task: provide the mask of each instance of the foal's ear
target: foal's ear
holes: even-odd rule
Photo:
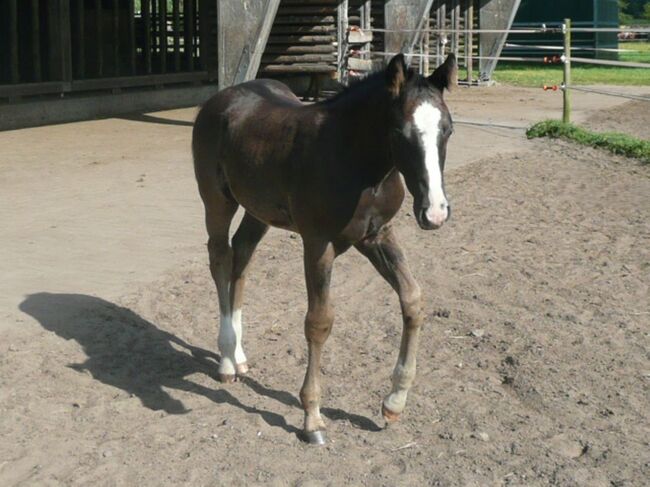
[[[387,86],[389,91],[395,98],[398,97],[407,79],[407,70],[404,55],[400,53],[393,57],[387,67],[385,73]]]
[[[458,67],[455,56],[452,52],[447,58],[443,64],[438,67],[428,79],[428,80],[442,92],[446,89],[451,91],[452,88],[458,84]]]

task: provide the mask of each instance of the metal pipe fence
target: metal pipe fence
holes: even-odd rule
[[[572,40],[572,33],[650,34],[650,28],[620,28],[572,27],[570,19],[566,19],[563,23],[556,27],[541,26],[537,28],[521,28],[505,30],[495,29],[473,29],[473,34],[562,34],[563,42],[561,46],[506,43],[506,47],[517,48],[524,50],[545,50],[558,51],[558,56],[489,56],[475,55],[473,51],[466,50],[462,55],[459,51],[459,59],[464,60],[466,66],[471,66],[473,60],[493,60],[511,62],[555,64],[563,64],[563,84],[557,87],[544,86],[544,90],[563,91],[563,121],[570,122],[571,116],[571,90],[601,95],[650,102],[650,96],[633,95],[578,86],[572,82],[572,63],[588,65],[650,70],[650,63],[602,59],[595,59],[572,55],[574,52],[609,53],[640,53],[645,51],[634,49],[622,49],[576,46]],[[466,33],[466,29],[442,28],[433,29],[428,26],[426,29],[410,30],[397,30],[378,28],[368,28],[368,32],[394,33],[399,32],[414,32],[421,36],[426,35],[440,38],[443,49],[434,54],[421,48],[419,52],[414,52],[408,57],[419,60],[417,66],[422,75],[425,67],[429,65],[421,60],[435,60],[433,67],[443,62],[446,56],[444,47],[460,33]],[[374,51],[366,49],[349,51],[350,57],[361,56],[365,58],[389,58],[398,53],[387,51]],[[423,43],[415,43],[415,49]],[[467,80],[471,85],[471,77]]]

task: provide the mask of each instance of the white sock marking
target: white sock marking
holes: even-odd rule
[[[426,215],[429,220],[436,225],[440,225],[447,219],[448,213],[448,203],[443,190],[442,183],[442,175],[440,170],[438,144],[440,129],[441,111],[430,103],[426,102],[418,106],[413,114],[414,122],[421,135],[424,144],[425,160],[425,165],[429,179],[429,194],[428,194],[430,206]]]
[[[218,340],[218,344],[221,356],[220,359],[219,372],[222,374],[235,375],[235,357],[236,343],[237,341],[235,332],[233,328],[232,318],[230,314],[221,314]]]
[[[242,313],[241,309],[234,309],[232,316],[232,327],[236,338],[235,355],[235,360],[237,364],[240,364],[246,362],[246,357],[243,350],[242,345],[242,337],[243,333],[242,324]]]
[[[221,355],[219,370],[221,374],[235,375],[235,364],[241,364],[247,361],[242,346],[242,317],[241,308],[234,311],[232,315],[224,314],[220,315],[220,323],[218,340],[218,344]]]

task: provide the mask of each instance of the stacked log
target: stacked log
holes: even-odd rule
[[[337,69],[337,0],[281,0],[279,7],[261,62],[260,73],[267,74],[296,74],[335,73]]]

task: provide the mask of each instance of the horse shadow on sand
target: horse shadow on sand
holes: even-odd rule
[[[250,414],[259,415],[269,426],[278,427],[301,437],[301,429],[287,423],[283,415],[244,404],[217,382],[218,354],[192,345],[172,334],[162,330],[129,309],[93,296],[77,294],[36,293],[28,296],[19,306],[20,310],[36,319],[44,328],[67,340],[75,340],[82,348],[88,358],[82,364],[68,364],[67,366],[80,372],[88,371],[95,380],[120,389],[138,397],[144,406],[153,410],[162,410],[169,414],[182,414],[190,412],[182,402],[170,396],[163,388],[180,390],[202,395],[218,404],[226,403],[239,408]],[[256,393],[292,407],[301,408],[300,403],[296,397],[287,392],[268,388],[249,376],[240,381]],[[380,431],[379,426],[368,418],[348,413],[340,409],[322,408],[322,414],[330,419],[348,421],[357,428],[368,431]],[[215,380],[215,388],[205,387],[186,378],[194,373],[204,373]]]

